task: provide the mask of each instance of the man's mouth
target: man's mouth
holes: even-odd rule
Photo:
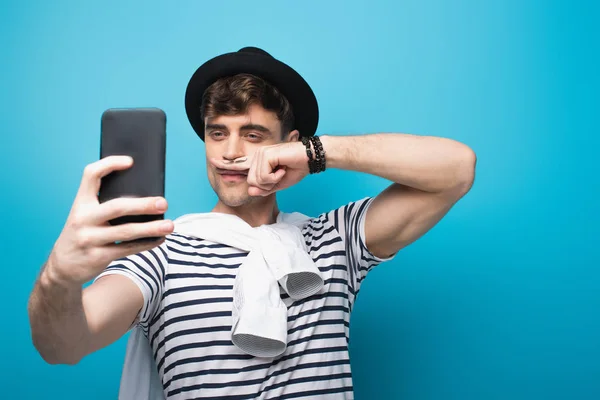
[[[217,169],[217,173],[223,175],[240,175],[247,176],[247,171],[228,170],[224,169]]]
[[[239,181],[244,181],[247,179],[247,175],[248,171],[240,171],[221,169],[217,169],[217,173],[222,176],[222,179],[226,181],[232,181],[230,182]]]

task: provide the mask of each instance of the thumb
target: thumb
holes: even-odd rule
[[[124,170],[130,168],[133,164],[133,158],[129,156],[107,156],[93,163],[89,164],[85,167],[81,180],[79,189],[77,194],[77,198],[87,200],[95,199],[100,189],[102,178],[115,171]]]
[[[286,169],[284,168],[280,168],[273,172],[273,178],[275,183],[280,181],[284,176],[286,173]]]

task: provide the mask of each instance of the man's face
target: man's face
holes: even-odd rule
[[[210,119],[205,119],[205,143],[207,162],[207,171],[209,180],[220,201],[230,207],[239,207],[259,200],[259,198],[248,196],[247,176],[234,171],[218,169],[208,160],[212,158],[231,161],[241,157],[251,157],[256,150],[261,147],[277,144],[283,142],[281,124],[275,113],[266,110],[259,105],[251,105],[246,114],[231,116],[220,116]]]

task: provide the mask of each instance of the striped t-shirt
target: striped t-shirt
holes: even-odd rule
[[[370,253],[365,246],[364,222],[367,209],[373,199],[365,198],[310,219],[302,231],[309,253],[322,273],[325,285],[321,292],[303,300],[294,301],[281,289],[281,297],[288,309],[288,346],[283,354],[273,359],[253,357],[242,352],[231,343],[232,291],[237,269],[248,253],[225,245],[173,233],[157,248],[112,262],[102,274],[122,274],[132,279],[143,293],[144,304],[138,316],[138,322],[149,340],[167,399],[296,399],[300,398],[349,399],[354,398],[348,347],[350,313],[361,284],[370,269],[384,261]]]

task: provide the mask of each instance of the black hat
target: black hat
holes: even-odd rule
[[[293,129],[298,129],[301,137],[314,135],[318,124],[318,106],[316,98],[308,83],[293,69],[284,63],[274,58],[264,50],[254,47],[245,47],[236,52],[222,54],[206,62],[196,70],[187,86],[185,97],[185,107],[188,118],[193,128],[201,139],[204,140],[204,122],[201,116],[201,105],[203,93],[212,83],[221,78],[242,73],[247,73],[258,76],[277,88],[287,99],[291,105],[295,121]]]

